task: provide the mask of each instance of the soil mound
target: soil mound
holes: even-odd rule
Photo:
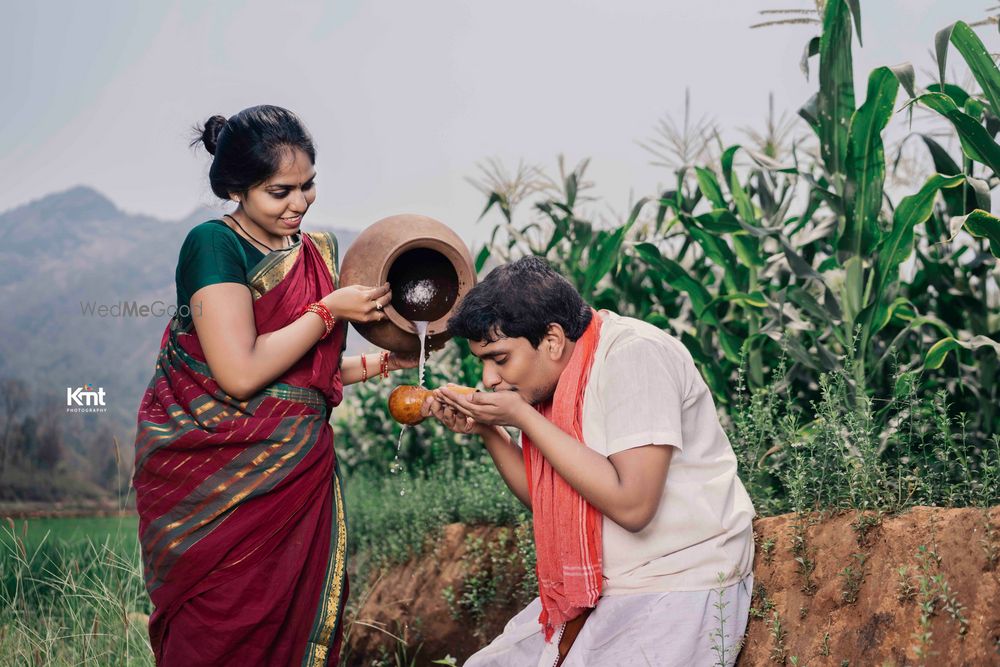
[[[989,510],[916,507],[892,518],[870,513],[784,515],[756,520],[755,592],[748,631],[738,665],[882,666],[929,665],[983,666],[1000,664],[1000,506]],[[502,630],[507,621],[526,603],[523,568],[497,554],[511,549],[511,529],[451,524],[428,554],[380,574],[369,586],[349,624],[346,665],[370,665],[381,658],[392,664],[405,657],[405,664],[429,665],[449,654],[461,662]]]

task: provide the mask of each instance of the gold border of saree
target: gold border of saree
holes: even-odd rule
[[[339,624],[344,621],[341,606],[346,569],[347,524],[345,520],[341,480],[338,466],[335,470],[333,484],[333,509],[335,517],[331,539],[331,557],[320,598],[318,611],[311,631],[302,663],[303,667],[314,667],[327,664],[330,657],[329,652],[332,648]]]
[[[250,270],[248,274],[249,285],[254,299],[258,299],[281,282],[298,259],[302,247],[301,242],[291,250],[286,252],[276,251],[267,255]],[[316,232],[306,232],[319,251],[331,273],[336,288],[339,281],[339,276],[337,270],[338,246],[335,236],[330,232],[318,231]]]

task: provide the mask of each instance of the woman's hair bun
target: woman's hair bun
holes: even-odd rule
[[[227,120],[224,116],[218,115],[214,115],[207,120],[203,128],[192,144],[193,145],[199,142],[203,143],[206,149],[210,154],[215,155],[218,137]]]
[[[202,126],[194,125],[191,147],[202,144],[213,157],[208,175],[213,194],[227,202],[233,193],[246,193],[251,188],[264,182],[279,171],[290,149],[301,151],[307,156],[311,164],[315,164],[315,148],[311,137],[299,118],[289,110],[271,105],[260,105],[244,109],[228,118],[218,115],[210,117]]]

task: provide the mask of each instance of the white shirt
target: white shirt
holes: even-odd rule
[[[603,595],[704,590],[731,585],[751,572],[754,550],[752,531],[753,505],[737,474],[737,459],[718,419],[712,395],[682,342],[646,322],[601,310],[602,329],[582,407],[584,444],[605,456],[647,444],[675,446],[658,509],[650,523],[636,534],[603,517]]]

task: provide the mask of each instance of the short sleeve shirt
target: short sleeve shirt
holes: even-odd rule
[[[583,436],[587,446],[606,456],[643,445],[675,446],[660,504],[651,522],[641,531],[634,534],[605,517],[603,521],[603,551],[604,595],[659,591],[703,590],[731,584],[751,572],[754,547],[752,533],[753,505],[737,474],[737,459],[718,418],[712,395],[683,343],[648,323],[601,310],[603,325],[584,399]]]
[[[190,298],[198,290],[208,285],[227,282],[249,284],[248,275],[252,268],[266,255],[236,233],[220,220],[209,220],[194,227],[188,234],[181,248],[175,276],[177,303],[182,323],[190,322],[190,315],[184,316],[190,309]]]

